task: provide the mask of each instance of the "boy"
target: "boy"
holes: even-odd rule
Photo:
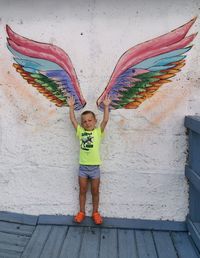
[[[109,106],[111,102],[110,98],[106,96],[105,100],[103,101],[104,107],[104,112],[103,119],[99,127],[96,128],[97,121],[95,115],[92,111],[86,111],[81,114],[81,127],[77,121],[74,112],[74,106],[75,102],[73,97],[71,96],[68,100],[70,119],[73,125],[76,130],[76,133],[80,141],[79,176],[79,200],[80,210],[74,218],[74,222],[80,223],[84,220],[85,216],[85,208],[86,196],[88,184],[89,179],[91,179],[91,188],[93,209],[92,218],[95,224],[102,224],[103,220],[101,216],[98,211],[99,201],[100,170],[99,165],[100,167],[101,162],[99,150],[100,148],[100,144],[103,133],[109,119]]]

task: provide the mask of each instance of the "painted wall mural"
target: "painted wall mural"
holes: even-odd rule
[[[139,107],[146,99],[151,97],[162,85],[171,81],[170,78],[177,74],[185,64],[186,54],[192,47],[190,44],[197,34],[186,36],[188,32],[196,20],[196,17],[182,26],[168,33],[135,46],[126,51],[120,58],[115,67],[107,86],[97,101],[97,105],[101,110],[103,107],[103,100],[107,94],[112,98],[111,109],[118,109],[122,108],[129,109],[134,109]],[[16,33],[7,25],[6,28],[8,36],[8,48],[12,54],[15,62],[13,65],[15,68],[25,80],[51,101],[55,103],[57,107],[67,106],[67,97],[73,95],[75,99],[75,110],[80,110],[86,105],[86,101],[83,96],[80,88],[78,79],[75,70],[69,57],[62,49],[52,44],[38,42],[21,36]]]

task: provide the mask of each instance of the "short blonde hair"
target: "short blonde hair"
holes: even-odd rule
[[[96,115],[94,114],[95,113],[89,110],[84,111],[81,115],[81,119],[84,115],[91,114],[94,118],[95,119],[96,119]]]

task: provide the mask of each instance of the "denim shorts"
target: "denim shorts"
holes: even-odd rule
[[[82,177],[90,179],[93,179],[100,178],[100,166],[98,165],[81,165],[80,163],[79,170],[79,176]]]

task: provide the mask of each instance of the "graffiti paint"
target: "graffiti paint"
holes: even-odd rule
[[[112,98],[111,109],[118,109],[122,108],[129,109],[136,109],[147,99],[154,95],[162,85],[171,81],[170,78],[174,77],[181,69],[185,64],[186,53],[192,48],[188,45],[195,39],[196,33],[186,37],[186,35],[196,20],[196,17],[189,22],[182,26],[166,34],[135,46],[124,53],[119,60],[115,68],[107,86],[97,102],[98,106],[103,110],[103,101],[106,95],[108,95]]]
[[[71,61],[67,54],[61,49],[54,45],[37,42],[23,37],[13,32],[9,26],[6,26],[8,37],[8,48],[13,55],[16,63],[13,64],[17,72],[30,84],[34,87],[42,94],[59,107],[63,106],[67,106],[67,98],[70,94],[74,97],[75,101],[75,110],[78,110],[84,107],[86,103],[84,99],[80,90],[79,83],[76,74]]]
[[[196,20],[196,17],[184,25],[168,33],[161,36],[145,42],[133,47],[124,53],[119,60],[114,70],[107,86],[102,94],[97,101],[97,104],[100,109],[103,109],[103,101],[106,95],[110,96],[112,100],[110,107],[112,109],[118,109],[122,108],[129,109],[136,109],[147,99],[153,96],[163,84],[170,82],[170,79],[180,72],[182,67],[185,65],[186,54],[191,48],[190,44],[197,34],[186,35]],[[16,69],[25,80],[51,101],[55,103],[58,107],[67,106],[67,97],[73,94],[75,101],[75,110],[81,109],[85,106],[86,102],[82,95],[79,85],[75,70],[69,57],[63,50],[54,45],[37,42],[23,37],[13,32],[9,26],[7,26],[8,42],[8,48],[13,55],[16,63],[13,64]]]

